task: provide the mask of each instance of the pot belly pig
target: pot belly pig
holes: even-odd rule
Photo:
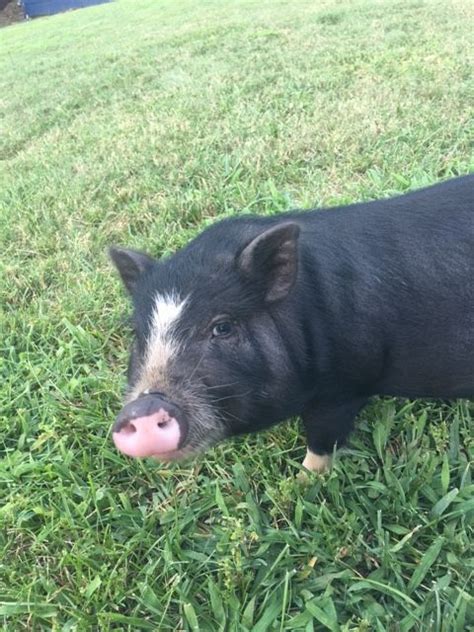
[[[327,466],[335,445],[342,445],[352,429],[356,415],[373,394],[415,398],[472,398],[474,394],[474,175],[451,180],[398,197],[326,209],[290,212],[268,217],[245,215],[217,222],[175,254],[160,261],[132,249],[112,248],[109,253],[133,302],[134,341],[129,364],[127,399],[113,426],[113,438],[118,450],[132,457],[152,456],[165,460],[179,459],[203,450],[229,436],[258,431],[293,416],[301,416],[306,433],[308,450],[303,466],[319,472]]]

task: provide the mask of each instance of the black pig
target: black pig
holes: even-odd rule
[[[109,252],[133,301],[135,339],[129,365],[127,402],[114,424],[113,435],[117,448],[128,455],[175,459],[196,453],[229,436],[261,430],[297,414],[303,419],[309,449],[303,465],[312,471],[325,469],[335,444],[342,445],[352,428],[356,414],[375,394],[420,398],[473,398],[474,392],[474,178],[472,174],[398,197],[325,210],[290,212],[271,217],[242,216],[215,223],[174,256],[158,261],[145,254],[114,247]]]

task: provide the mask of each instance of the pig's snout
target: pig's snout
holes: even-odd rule
[[[178,408],[169,402],[160,394],[144,394],[126,405],[119,414],[113,426],[113,438],[115,445],[119,451],[131,457],[168,456],[182,446],[185,439],[186,429],[183,417]]]

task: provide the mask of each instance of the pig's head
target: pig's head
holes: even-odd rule
[[[110,249],[111,257],[133,301],[133,326],[135,334],[128,370],[128,387],[125,405],[116,420],[113,430],[114,441],[119,451],[134,457],[152,456],[165,460],[176,459],[199,452],[228,436],[254,431],[271,425],[294,413],[295,403],[291,400],[295,369],[292,359],[295,350],[288,347],[299,342],[287,340],[288,311],[285,307],[297,276],[299,227],[295,222],[273,223],[261,219],[252,221],[224,221],[210,228],[175,255],[159,261],[139,252],[117,248]]]

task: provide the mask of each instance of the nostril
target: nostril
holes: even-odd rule
[[[121,428],[119,432],[126,435],[132,434],[136,432],[137,430],[135,425],[131,422],[130,422]]]

